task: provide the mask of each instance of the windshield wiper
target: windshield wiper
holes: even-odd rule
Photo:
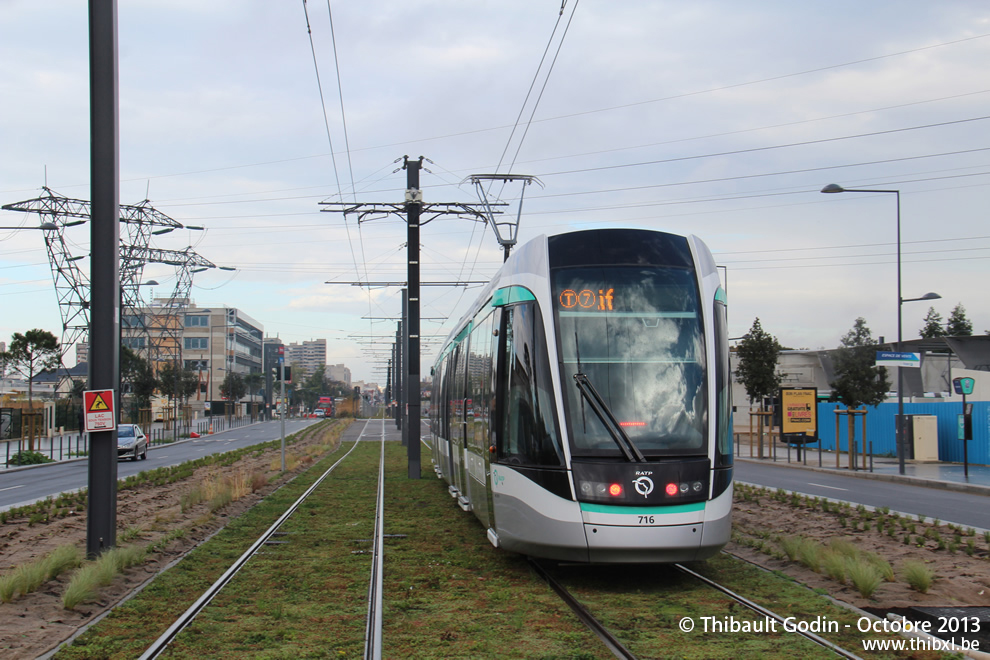
[[[576,384],[583,397],[587,400],[592,409],[600,419],[616,444],[629,462],[646,462],[646,458],[623,430],[603,399],[585,374],[580,372],[573,375]]]

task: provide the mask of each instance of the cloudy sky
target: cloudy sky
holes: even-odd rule
[[[696,234],[709,245],[727,277],[731,336],[743,335],[756,318],[787,347],[833,347],[862,315],[876,336],[896,337],[896,196],[889,194],[820,194],[825,184],[900,190],[904,298],[939,292],[933,307],[945,317],[961,302],[979,334],[990,327],[985,283],[990,255],[990,78],[990,5],[976,1],[692,2],[575,0],[536,2],[529,0],[368,0],[332,3],[259,0],[123,0],[119,2],[120,161],[121,203],[149,202],[179,222],[208,228],[156,236],[152,246],[178,250],[191,246],[204,258],[237,271],[198,274],[191,294],[198,306],[235,305],[287,342],[326,337],[329,364],[347,363],[356,379],[385,380],[373,351],[390,345],[400,304],[400,289],[356,287],[349,283],[405,280],[405,224],[393,216],[359,223],[321,210],[320,201],[401,203],[405,181],[401,157],[427,157],[422,183],[426,202],[477,202],[466,176],[497,171],[536,175],[545,186],[527,188],[519,240],[577,228],[627,226]],[[87,5],[81,1],[0,0],[0,205],[36,197],[45,185],[65,197],[89,199]],[[60,316],[41,232],[0,230],[0,341],[37,326],[60,334]],[[427,223],[422,232],[423,281],[483,280],[495,273],[502,256],[490,227],[452,217]],[[423,335],[446,335],[477,289],[431,287],[423,292]],[[172,268],[149,265],[144,274],[160,283],[144,295],[167,296],[176,280]],[[904,305],[904,338],[916,337],[929,302]],[[38,216],[1,211],[0,226],[38,226]],[[66,229],[76,255],[88,255],[88,227]],[[522,189],[519,184],[495,191],[513,205]]]

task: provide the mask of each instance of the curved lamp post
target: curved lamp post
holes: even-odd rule
[[[901,251],[900,194],[898,189],[856,189],[846,188],[834,183],[825,186],[820,192],[825,193],[859,192],[864,193],[893,193],[896,199],[897,293],[898,302],[897,315],[897,350],[902,352],[902,306],[904,302],[940,299],[940,295],[936,293],[927,293],[920,298],[902,298]],[[898,385],[897,390],[898,404],[897,419],[895,423],[895,439],[898,461],[899,474],[905,474],[904,410],[903,405],[903,367],[898,367]]]

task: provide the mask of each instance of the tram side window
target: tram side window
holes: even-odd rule
[[[440,437],[440,415],[442,407],[442,390],[441,386],[442,378],[442,366],[438,363],[435,367],[432,375],[433,379],[431,395],[430,416],[431,430],[434,435]]]
[[[486,318],[477,322],[470,336],[470,353],[468,359],[468,432],[469,444],[482,451],[486,450],[488,444],[492,380],[493,332],[492,334],[493,315],[489,314]]]
[[[563,462],[548,362],[545,334],[534,302],[505,307],[506,321],[505,353],[500,358],[505,361],[504,378],[505,404],[502,411],[502,432],[498,448],[498,461],[508,464],[549,466],[561,466]]]
[[[461,443],[463,439],[462,428],[463,417],[464,387],[462,356],[462,346],[458,345],[448,356],[446,374],[446,397],[447,410],[446,429],[447,433],[446,438],[452,443]]]
[[[715,372],[716,400],[716,467],[732,465],[733,461],[731,382],[727,336],[726,306],[721,302],[716,302],[714,311]]]
[[[439,437],[443,439],[449,439],[449,430],[447,425],[448,415],[448,407],[447,396],[448,392],[447,383],[449,360],[449,356],[445,356],[440,362],[434,378],[439,381],[438,390],[438,397],[434,405],[437,409],[436,432]]]

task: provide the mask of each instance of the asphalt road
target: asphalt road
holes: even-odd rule
[[[248,425],[201,438],[150,448],[147,460],[139,461],[124,460],[118,461],[118,478],[123,478],[145,470],[174,465],[206,455],[229,451],[279,438],[281,434],[281,424],[278,420]],[[75,491],[88,485],[88,463],[86,459],[81,459],[21,469],[0,471],[0,511],[23,505],[63,492]],[[319,421],[315,419],[287,419],[285,426],[286,436]]]
[[[960,492],[918,485],[875,480],[841,474],[743,461],[736,461],[733,475],[737,481],[786,490],[876,507],[889,507],[891,511],[924,516],[984,530],[990,530],[990,497],[981,494]]]

